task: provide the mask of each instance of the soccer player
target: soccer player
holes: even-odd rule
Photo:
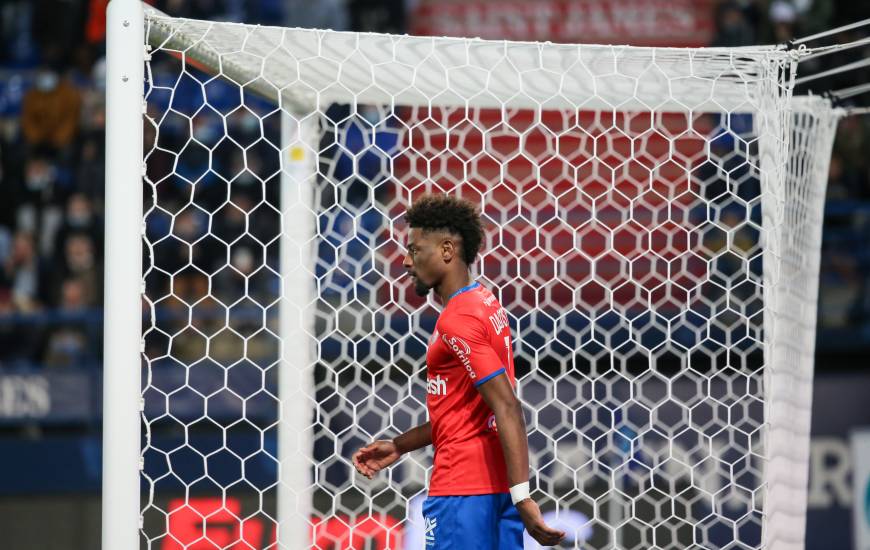
[[[444,306],[427,349],[427,405],[430,421],[390,440],[378,440],[358,450],[352,458],[355,468],[369,479],[407,453],[434,443],[436,449],[428,496],[423,507],[427,549],[519,550],[523,549],[523,527],[543,546],[557,545],[566,535],[546,525],[537,504],[530,498],[528,478],[529,470],[527,437],[521,404],[514,393],[515,379],[510,329],[507,314],[490,291],[472,280],[469,267],[474,262],[485,237],[479,214],[472,203],[445,195],[427,195],[414,202],[404,217],[410,228],[404,265],[420,297],[434,290]]]

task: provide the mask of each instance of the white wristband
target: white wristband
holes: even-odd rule
[[[510,487],[510,493],[513,506],[514,505],[530,497],[530,489],[529,482],[523,482]]]

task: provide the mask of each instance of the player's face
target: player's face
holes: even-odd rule
[[[411,228],[408,237],[406,252],[403,263],[414,284],[415,290],[418,296],[425,296],[439,283],[441,275],[439,268],[443,265],[437,247],[438,241],[432,238],[434,233],[425,234],[420,228]]]

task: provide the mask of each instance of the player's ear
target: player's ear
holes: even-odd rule
[[[449,263],[456,255],[456,243],[451,237],[447,237],[442,241],[440,246],[443,260]]]

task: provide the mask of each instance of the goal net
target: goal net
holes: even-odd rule
[[[488,235],[474,275],[494,292],[510,315],[518,382],[529,431],[533,494],[551,522],[565,526],[573,548],[782,548],[802,546],[819,249],[825,176],[837,115],[823,99],[791,99],[794,53],[773,49],[679,49],[526,43],[330,32],[175,19],[145,8],[144,214],[141,545],[152,549],[283,548],[424,548],[418,508],[431,468],[432,449],[412,453],[371,482],[355,474],[348,457],[371,439],[390,437],[425,421],[425,349],[441,306],[434,300],[418,298],[403,273],[404,210],[417,196],[432,192],[452,193],[480,204]]]

